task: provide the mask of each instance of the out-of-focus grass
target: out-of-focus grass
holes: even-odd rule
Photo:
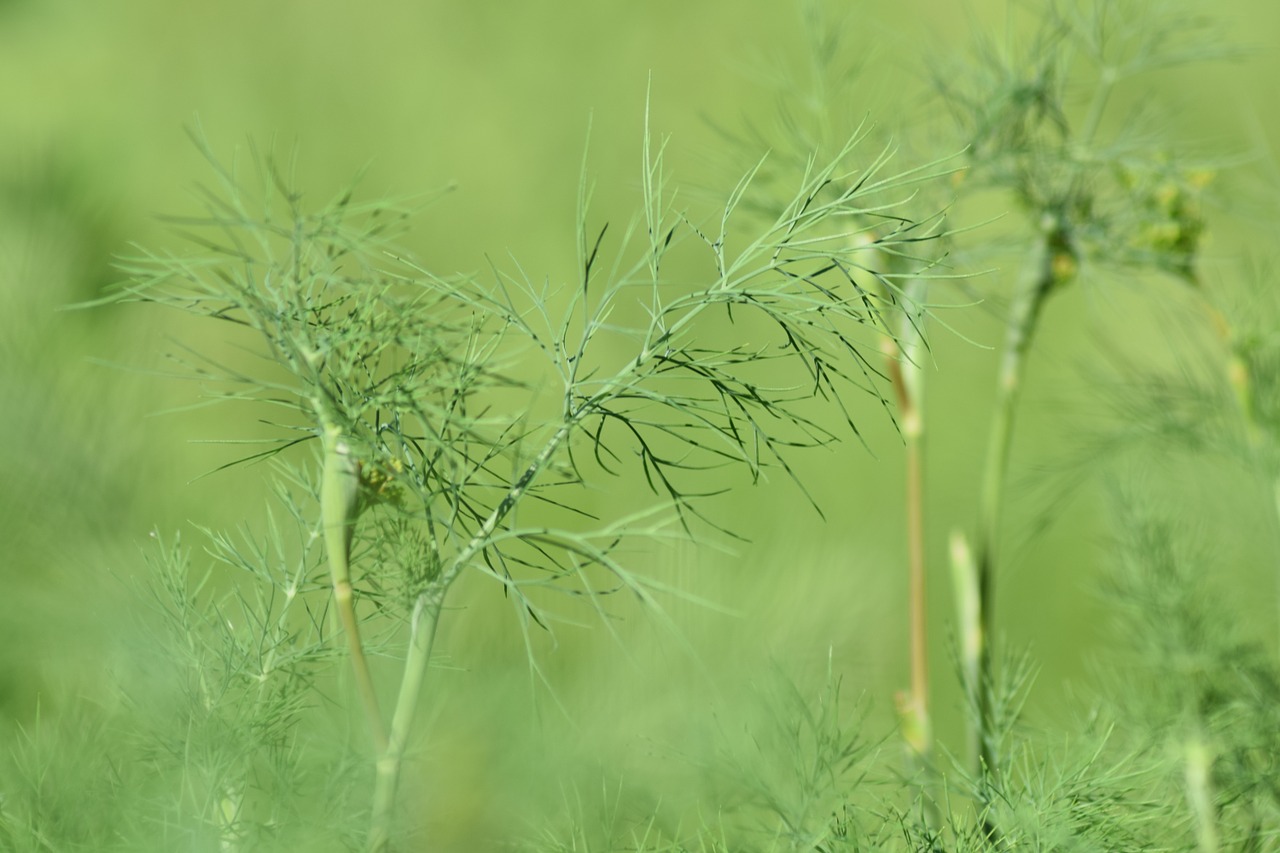
[[[639,143],[645,93],[652,75],[654,125],[674,133],[675,172],[724,184],[733,172],[705,118],[727,125],[771,121],[775,108],[752,74],[800,46],[795,13],[787,4],[559,2],[513,4],[288,2],[190,5],[141,0],[110,4],[12,0],[0,5],[0,259],[0,584],[0,715],[22,724],[111,694],[109,661],[129,648],[140,605],[126,579],[146,570],[137,550],[151,528],[234,525],[261,492],[260,469],[239,469],[187,483],[232,457],[226,447],[189,445],[190,439],[251,435],[252,427],[224,408],[148,417],[196,399],[198,387],[107,367],[90,359],[160,370],[178,345],[231,358],[238,356],[206,330],[138,307],[56,314],[58,307],[93,297],[112,276],[109,257],[131,239],[157,245],[169,239],[150,214],[189,210],[187,189],[203,172],[181,128],[197,114],[219,150],[229,150],[250,135],[263,145],[300,143],[307,190],[323,196],[368,161],[368,194],[420,194],[453,183],[459,190],[424,212],[412,247],[436,269],[480,270],[510,250],[533,275],[569,276],[573,247],[574,190],[589,118],[598,217],[631,209],[639,179]],[[560,645],[535,650],[554,691],[535,683],[503,600],[479,584],[462,596],[473,618],[450,621],[439,642],[447,661],[425,766],[450,768],[447,786],[424,772],[419,795],[439,826],[440,849],[474,850],[509,833],[511,817],[558,808],[573,791],[619,775],[635,788],[676,791],[682,774],[691,779],[715,722],[747,702],[774,662],[801,681],[821,679],[829,656],[849,695],[870,694],[874,724],[887,729],[892,691],[906,682],[899,439],[868,402],[867,446],[817,452],[799,464],[830,520],[819,520],[786,482],[736,493],[718,504],[718,516],[753,537],[734,557],[703,550],[654,554],[654,573],[724,608],[723,612],[676,600],[669,607],[688,644],[680,645],[628,601],[612,602],[632,656],[596,627],[560,630]],[[1013,643],[1034,645],[1044,669],[1036,697],[1050,705],[1085,665],[1097,510],[1085,499],[1044,537],[1015,548],[1001,617]],[[1060,407],[1080,407],[1091,391],[1077,366],[1098,364],[1099,342],[1123,333],[1128,348],[1161,335],[1163,318],[1127,307],[1129,297],[1088,287],[1061,300],[1033,361],[1014,479],[1071,442]],[[942,567],[946,528],[969,523],[993,375],[994,354],[941,332],[930,390],[930,563]],[[946,4],[922,18],[890,11],[865,25],[867,101],[849,106],[889,127],[923,113],[917,54],[947,42],[963,15]],[[1248,116],[1250,104],[1266,103],[1280,58],[1265,54],[1182,81],[1182,131],[1245,151],[1260,138],[1280,138],[1274,115]],[[1215,9],[1262,45],[1280,28],[1271,4],[1238,0]],[[948,315],[965,335],[987,345],[998,340],[998,325],[979,309]],[[957,742],[956,691],[943,683],[937,705],[941,737]],[[931,588],[932,612],[949,619],[949,592],[940,578]],[[1221,229],[1209,250],[1227,256],[1238,248],[1231,229]],[[936,671],[946,673],[947,632],[934,630]],[[1000,4],[984,3],[973,14],[998,26]]]

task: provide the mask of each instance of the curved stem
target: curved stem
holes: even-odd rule
[[[387,739],[367,659],[364,652],[355,606],[349,566],[351,543],[359,507],[360,472],[358,462],[350,455],[350,449],[337,426],[330,424],[324,427],[324,461],[320,493],[321,513],[335,606],[342,624],[357,688],[363,707],[376,754],[385,753]]]

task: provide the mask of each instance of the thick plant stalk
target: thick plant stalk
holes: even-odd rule
[[[884,346],[890,379],[895,390],[906,457],[905,479],[908,565],[908,604],[910,692],[900,697],[898,710],[904,737],[917,770],[927,772],[931,764],[932,738],[929,698],[927,586],[924,514],[924,451],[923,370],[921,360],[925,354],[921,323],[922,282],[917,281],[907,288],[901,329],[897,341],[886,339]]]
[[[970,736],[982,790],[986,792],[999,769],[994,714],[994,672],[992,642],[994,636],[996,551],[1016,410],[1025,362],[1044,302],[1056,284],[1074,272],[1074,259],[1070,253],[1062,226],[1055,220],[1046,220],[1032,249],[1026,269],[1017,284],[1009,314],[981,488],[974,555],[977,592],[976,679],[965,688],[973,692],[977,711],[972,720]]]
[[[923,468],[924,418],[923,403],[924,377],[922,362],[927,352],[923,333],[925,282],[915,277],[900,291],[893,290],[882,280],[877,281],[881,298],[888,304],[899,304],[898,329],[883,338],[881,348],[895,396],[905,453],[905,513],[907,525],[908,579],[909,690],[895,696],[901,732],[909,752],[913,771],[927,772],[931,764],[932,738],[929,698]],[[871,252],[870,264],[892,267],[894,259],[879,251],[872,232],[863,232],[854,239],[856,249]]]
[[[360,633],[350,575],[350,552],[355,523],[359,512],[360,470],[340,429],[331,423],[324,428],[324,463],[320,493],[321,513],[335,605],[345,634],[353,672],[376,754],[380,756],[387,751],[387,738]]]
[[[978,681],[981,644],[980,614],[977,573],[969,543],[963,532],[956,530],[951,533],[949,555],[955,599],[958,630],[960,665],[965,688],[970,690]],[[976,701],[976,697],[970,696],[970,701]]]
[[[909,694],[898,703],[908,744],[918,762],[927,763],[931,750],[928,695],[927,614],[923,503],[922,425],[920,414],[907,393],[900,388],[898,396],[906,459],[906,508],[908,564],[908,604],[910,687]],[[889,371],[896,388],[903,384],[901,356],[890,352]],[[915,369],[909,365],[904,369]]]
[[[1218,853],[1220,847],[1211,777],[1213,757],[1201,734],[1197,732],[1190,736],[1184,744],[1186,798],[1195,820],[1197,845],[1200,853]]]
[[[979,698],[975,693],[981,680],[981,657],[983,645],[978,572],[968,540],[962,532],[957,530],[951,534],[949,556],[955,600],[962,682],[970,705],[969,719],[974,719]],[[991,817],[990,780],[980,772],[977,777],[980,812],[979,818],[985,838],[992,849],[998,849],[999,834]]]

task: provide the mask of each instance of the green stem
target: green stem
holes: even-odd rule
[[[929,721],[927,634],[927,591],[924,513],[924,443],[925,437],[923,360],[927,353],[923,338],[924,311],[921,306],[924,298],[924,281],[917,279],[908,285],[904,300],[900,339],[905,362],[899,361],[894,383],[900,385],[899,398],[906,454],[906,487],[909,569],[912,692],[926,728],[926,739],[920,756],[926,760],[930,751],[930,742],[927,734]]]
[[[927,584],[925,552],[923,447],[924,443],[923,372],[921,361],[926,355],[921,326],[923,319],[923,281],[911,282],[903,296],[903,316],[898,339],[887,338],[884,344],[888,373],[895,391],[905,449],[905,507],[907,527],[910,691],[899,699],[900,722],[915,771],[928,775],[931,766],[932,742],[929,690],[927,618]],[[927,784],[922,792],[932,808],[934,800]]]
[[[372,822],[368,842],[369,853],[384,853],[390,848],[396,797],[410,735],[430,660],[440,616],[447,591],[471,562],[489,543],[493,533],[528,490],[537,476],[547,465],[578,422],[580,415],[574,413],[560,426],[486,519],[467,544],[452,560],[450,565],[432,585],[418,595],[411,621],[410,643],[393,716],[390,735],[380,752],[376,770]]]
[[[949,553],[958,627],[959,651],[963,685],[966,691],[971,691],[978,682],[980,646],[980,635],[977,572],[969,542],[963,532],[956,530],[951,533]],[[976,696],[971,694],[966,697],[972,704],[976,704]]]
[[[1025,272],[1017,283],[1006,327],[1006,339],[999,372],[994,414],[990,429],[979,503],[979,514],[974,549],[978,607],[976,683],[967,686],[973,693],[977,707],[971,730],[972,747],[977,758],[981,790],[985,796],[998,770],[997,739],[994,715],[995,686],[992,645],[995,621],[996,549],[1017,405],[1025,359],[1035,333],[1041,309],[1058,278],[1054,260],[1067,248],[1061,224],[1047,221],[1031,252]]]
[[[390,848],[392,822],[394,817],[396,795],[418,703],[430,660],[446,590],[442,583],[437,582],[417,597],[412,617],[410,641],[387,746],[377,761],[372,824],[368,844],[369,853],[383,853]]]
[[[1184,745],[1186,798],[1195,819],[1197,845],[1200,853],[1218,853],[1220,848],[1217,827],[1217,819],[1211,777],[1213,758],[1203,736],[1197,731],[1189,737]]]
[[[346,637],[353,672],[376,754],[383,754],[387,747],[387,737],[369,667],[361,639],[359,623],[355,610],[349,563],[352,539],[359,508],[360,471],[340,428],[328,423],[323,429],[324,463],[320,493],[321,513],[335,605]]]
[[[942,826],[936,787],[937,778],[933,766],[933,736],[929,694],[927,584],[924,513],[923,414],[916,399],[908,391],[901,399],[908,401],[902,410],[902,426],[906,448],[906,500],[908,555],[908,600],[910,664],[910,694],[899,708],[905,740],[911,753],[913,769],[921,778],[920,791],[926,824],[936,830]],[[901,365],[898,372],[907,370],[920,371],[919,365]],[[904,390],[911,386],[904,380]]]
[[[909,565],[909,620],[911,640],[911,688],[914,701],[927,727],[928,713],[927,598],[925,560],[923,458],[921,414],[913,409],[904,413],[903,426],[906,443],[906,489]],[[922,758],[927,758],[929,747],[926,727],[926,736],[920,750]]]

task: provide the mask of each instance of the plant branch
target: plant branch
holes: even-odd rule
[[[905,504],[908,562],[908,617],[910,676],[910,691],[898,696],[898,712],[903,733],[915,771],[929,773],[932,762],[932,730],[929,700],[927,584],[924,512],[924,419],[923,400],[924,378],[922,361],[927,351],[922,329],[924,282],[915,278],[903,291],[899,335],[884,339],[882,347],[886,357],[887,374],[894,389],[905,448]],[[934,799],[926,786],[924,792],[932,810]]]
[[[388,849],[391,841],[396,795],[411,731],[429,664],[447,587],[438,581],[418,595],[411,618],[409,647],[404,666],[401,685],[393,715],[389,739],[377,762],[372,824],[368,840],[369,853],[382,853]]]
[[[999,771],[993,704],[994,700],[993,643],[995,620],[996,551],[1016,412],[1026,355],[1033,339],[1043,304],[1061,278],[1060,258],[1069,251],[1064,226],[1060,221],[1047,216],[1040,234],[1031,249],[1025,271],[1016,285],[1006,325],[1006,339],[999,372],[993,418],[989,429],[986,459],[982,478],[977,529],[974,548],[978,610],[976,683],[966,687],[973,691],[977,705],[970,735],[984,794]]]
[[[528,491],[538,474],[545,469],[578,422],[576,418],[569,418],[551,437],[475,533],[468,544],[455,556],[447,570],[416,598],[410,626],[411,634],[389,735],[379,751],[373,805],[373,817],[368,846],[371,853],[381,853],[389,848],[396,795],[411,731],[429,664],[440,615],[447,591],[474,558],[491,545],[497,528]]]
[[[387,738],[360,633],[359,622],[355,609],[349,562],[354,527],[359,511],[360,465],[351,455],[349,446],[336,425],[328,424],[324,426],[324,461],[320,495],[321,509],[334,601],[346,638],[353,672],[376,754],[381,755],[387,750]]]

